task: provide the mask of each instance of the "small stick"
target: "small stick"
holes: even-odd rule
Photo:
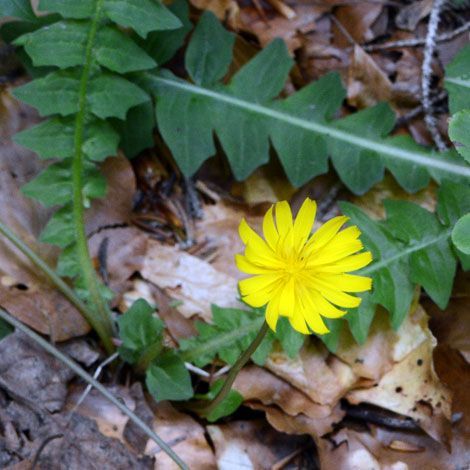
[[[295,11],[290,7],[283,3],[282,1],[278,0],[267,0],[271,5],[274,9],[275,9],[283,16],[288,19],[292,19],[296,17],[297,15]]]

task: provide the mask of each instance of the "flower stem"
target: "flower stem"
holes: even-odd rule
[[[6,226],[0,221],[0,233],[3,235],[26,256],[27,256],[34,265],[41,270],[56,287],[77,309],[98,333],[101,337],[100,330],[100,324],[95,322],[96,315],[94,313],[75,293],[38,255],[21,240]],[[104,330],[102,333],[104,336]]]
[[[254,353],[262,341],[269,329],[268,325],[265,320],[256,336],[252,342],[244,352],[243,352],[229,372],[222,387],[213,400],[209,404],[197,409],[197,411],[203,414],[207,414],[218,407],[223,401],[229,392],[237,376],[240,371],[250,358],[253,353]]]
[[[73,197],[73,216],[77,245],[78,256],[82,274],[86,285],[90,293],[92,303],[96,312],[94,312],[94,323],[101,325],[97,331],[108,353],[112,353],[114,348],[111,342],[111,338],[115,330],[111,314],[101,294],[93,265],[90,258],[84,222],[83,199],[82,189],[83,153],[82,149],[86,108],[86,94],[92,60],[92,55],[95,38],[103,4],[103,0],[97,0],[95,12],[90,27],[86,48],[85,61],[79,85],[79,104],[75,124],[75,145],[72,169]]]
[[[149,438],[153,439],[162,450],[183,470],[190,470],[189,468],[173,450],[151,429],[136,415],[102,385],[71,359],[30,329],[25,325],[0,308],[0,317],[21,331],[51,354],[69,367],[79,376],[94,387],[120,410],[130,418]]]

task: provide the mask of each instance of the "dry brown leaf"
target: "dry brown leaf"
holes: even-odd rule
[[[407,30],[414,31],[420,20],[426,17],[430,12],[432,8],[433,2],[432,0],[419,0],[407,5],[406,5],[399,9],[397,16],[395,18],[395,23],[398,28]]]
[[[275,343],[264,366],[300,390],[316,403],[323,405],[333,405],[357,382],[357,377],[349,366],[335,356],[331,355],[321,341],[314,340],[306,343],[299,351],[295,359],[290,359],[278,343]]]
[[[295,416],[301,413],[310,418],[323,418],[328,417],[331,413],[331,407],[326,405],[321,405],[315,403],[304,394],[285,381],[266,370],[253,364],[242,369],[238,375],[234,383],[232,388],[242,394],[245,401],[259,400],[263,405],[269,405],[274,404],[280,407],[283,411],[289,415]]]
[[[240,25],[239,14],[239,6],[235,0],[190,0],[193,5],[197,8],[203,10],[210,10],[217,16],[219,20],[223,22],[227,21],[230,26],[234,29],[238,29]]]
[[[173,298],[184,302],[176,308],[185,318],[197,314],[206,321],[210,322],[212,316],[210,307],[212,303],[222,307],[238,307],[242,305],[237,301],[238,293],[236,279],[214,268],[211,264],[185,252],[181,251],[178,247],[165,246],[153,240],[149,240],[147,252],[141,272],[143,277],[166,291]]]
[[[349,104],[359,109],[369,108],[382,101],[390,101],[391,95],[391,83],[387,76],[371,57],[360,46],[355,45],[352,59],[348,72],[347,99]]]
[[[263,420],[254,420],[250,421],[237,421],[222,425],[213,425],[207,426],[207,430],[215,446],[218,469],[225,470],[270,470],[276,462],[289,455],[303,443],[306,439],[295,436],[287,436],[274,430]]]
[[[348,5],[336,7],[334,14],[338,21],[341,25],[353,39],[357,43],[368,42],[375,39],[375,35],[370,28],[375,22],[383,10],[383,5],[367,3],[361,3],[354,5]],[[336,25],[333,28],[335,38],[334,43],[341,47],[346,47],[351,45],[350,41],[344,35]]]
[[[286,43],[288,49],[291,54],[303,44],[298,32],[306,33],[315,29],[316,22],[325,12],[330,10],[330,6],[310,5],[296,4],[298,5],[291,5],[296,15],[293,19],[286,18],[278,13],[274,13],[265,20],[253,6],[248,6],[240,10],[241,30],[254,34],[258,39],[262,47],[264,47],[276,38],[282,38]]]
[[[434,370],[432,352],[437,342],[428,329],[425,340],[402,360],[394,365],[392,369],[383,376],[375,387],[350,391],[346,397],[351,403],[359,403],[363,402],[373,404],[412,418],[416,422],[431,436],[437,440],[447,445],[450,439],[451,401],[451,392],[445,385],[440,382]]]

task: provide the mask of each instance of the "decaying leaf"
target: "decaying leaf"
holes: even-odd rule
[[[211,316],[210,305],[215,304],[222,307],[240,307],[240,303],[236,300],[238,296],[236,279],[214,268],[211,264],[185,252],[176,247],[166,246],[149,239],[147,254],[144,261],[141,273],[144,278],[164,289],[175,299],[184,302],[176,308],[186,317],[197,314],[205,320],[210,322]]]

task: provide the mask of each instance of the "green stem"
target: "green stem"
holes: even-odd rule
[[[30,259],[32,263],[44,273],[47,277],[68,300],[73,304],[96,331],[100,334],[100,324],[95,321],[96,316],[94,313],[54,271],[32,250],[7,227],[0,221],[0,233],[4,235],[15,246],[26,256]],[[106,332],[102,331],[102,335]]]
[[[262,341],[269,329],[268,325],[265,320],[258,333],[252,342],[242,354],[234,365],[230,370],[221,389],[211,403],[202,407],[198,407],[197,411],[203,414],[207,414],[218,407],[223,401],[229,392],[237,376],[240,371],[250,358],[251,356],[256,350]]]
[[[100,292],[98,282],[94,268],[91,262],[89,252],[84,222],[83,199],[82,189],[83,185],[82,179],[83,153],[82,149],[86,106],[86,94],[92,60],[93,47],[104,0],[97,0],[95,12],[91,24],[86,47],[85,61],[79,87],[79,104],[75,124],[75,148],[72,169],[73,197],[73,216],[76,236],[78,256],[85,283],[90,293],[92,302],[96,311],[94,323],[99,323],[101,327],[97,331],[109,354],[114,350],[111,339],[115,331],[111,314]]]
[[[151,362],[159,355],[163,348],[163,340],[157,341],[150,346],[145,349],[139,361],[136,366],[136,370],[140,373],[145,373]]]
[[[79,376],[94,387],[120,410],[130,418],[138,427],[144,431],[147,436],[155,441],[158,446],[183,470],[190,470],[189,468],[171,448],[152,430],[136,415],[119,400],[113,395],[101,384],[91,376],[70,358],[62,353],[36,333],[2,309],[0,309],[0,317],[24,333],[48,352],[68,366]]]

